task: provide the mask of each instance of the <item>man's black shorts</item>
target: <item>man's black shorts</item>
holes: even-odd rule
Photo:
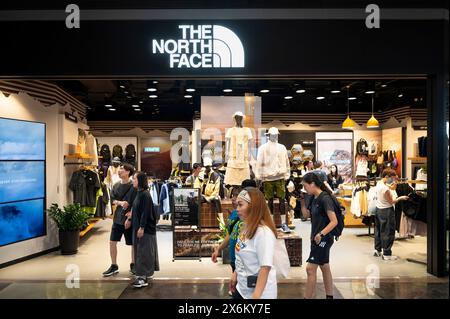
[[[121,241],[122,236],[126,237],[125,238],[126,245],[132,245],[132,227],[125,229],[125,227],[126,226],[115,223],[113,223],[113,224],[110,237],[110,241],[118,242]]]
[[[311,250],[310,255],[307,261],[309,263],[320,265],[328,264],[329,263],[329,259],[330,249],[334,242],[334,240],[329,238],[327,239],[323,239],[319,245],[317,245],[313,240],[311,243]]]

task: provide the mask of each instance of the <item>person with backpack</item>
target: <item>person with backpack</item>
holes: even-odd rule
[[[343,226],[343,217],[341,212],[336,212],[336,209],[340,209],[335,199],[318,174],[313,171],[304,175],[302,183],[306,191],[314,197],[309,207],[309,211],[311,218],[311,249],[306,268],[307,274],[307,282],[305,296],[306,299],[314,298],[317,281],[317,269],[319,266],[322,272],[326,295],[326,299],[333,299],[333,286],[332,275],[329,262],[330,249],[334,242],[334,237],[339,236]]]

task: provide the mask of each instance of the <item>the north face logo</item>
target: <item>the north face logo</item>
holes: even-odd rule
[[[219,25],[178,25],[181,32],[181,39],[177,39],[159,40],[153,39],[152,44],[152,54],[169,54],[169,64],[170,68],[243,68],[245,64],[245,60],[244,49],[240,39],[234,32],[227,28]]]

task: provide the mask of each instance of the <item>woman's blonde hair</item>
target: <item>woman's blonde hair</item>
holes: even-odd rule
[[[249,203],[246,221],[245,222],[245,237],[251,239],[253,238],[257,230],[260,225],[264,225],[270,228],[276,237],[277,235],[276,228],[269,209],[264,196],[263,193],[256,188],[252,187],[249,187],[244,189],[247,191],[251,201]]]

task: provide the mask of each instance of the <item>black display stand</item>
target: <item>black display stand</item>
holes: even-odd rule
[[[197,260],[201,261],[201,227],[200,218],[201,196],[200,189],[183,187],[183,188],[173,188],[174,210],[172,215],[173,243],[173,261],[178,260]],[[198,255],[193,253],[179,253],[185,248],[190,248],[194,253],[196,244],[198,247]],[[187,237],[180,240],[180,234],[183,232],[191,232],[195,234],[191,238]],[[188,241],[192,238],[192,242]]]

